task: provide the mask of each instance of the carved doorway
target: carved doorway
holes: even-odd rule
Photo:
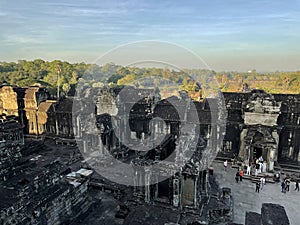
[[[252,143],[251,146],[253,151],[252,158],[255,159],[255,158],[257,159],[262,156],[264,160],[267,160],[268,154],[268,150],[267,145],[266,147],[267,142],[264,136],[261,132],[257,131],[256,132],[252,139]]]
[[[258,159],[261,155],[262,157],[263,149],[261,147],[254,147],[253,152],[253,157],[257,158]]]

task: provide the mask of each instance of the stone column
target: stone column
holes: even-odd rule
[[[88,152],[87,151],[87,144],[86,140],[83,140],[83,145],[84,153]]]
[[[78,115],[76,118],[76,135],[77,137],[81,137],[80,132],[80,119]]]
[[[250,158],[249,154],[247,159],[246,159],[245,158],[245,149],[246,147],[245,138],[247,135],[248,129],[243,129],[240,135],[240,144],[239,157],[245,160],[247,160],[248,160],[249,156]]]
[[[274,161],[277,161],[278,159],[278,150],[279,140],[279,136],[278,132],[280,132],[278,130],[274,130],[272,133],[272,137],[275,139],[276,145],[275,153],[274,157]]]
[[[136,193],[137,192],[138,180],[138,173],[136,169],[135,171],[133,179],[134,187],[134,192]]]
[[[56,118],[55,122],[56,134],[58,137],[59,135],[59,130],[58,117],[57,119],[58,115],[57,113],[55,117]]]
[[[196,176],[196,178],[194,180],[194,206],[196,209],[198,205],[196,204],[198,203],[197,198],[197,190],[198,184],[197,186],[198,182],[198,176]]]
[[[150,203],[150,186],[151,172],[147,167],[145,170],[145,202]]]
[[[138,185],[139,185],[140,192],[142,192],[143,181],[142,177],[143,178],[142,174],[143,173],[139,172],[139,181]]]
[[[157,200],[158,196],[158,182],[159,184],[158,180],[158,176],[156,174],[155,179],[156,179],[155,184],[155,195],[154,199]]]
[[[98,142],[100,153],[100,155],[103,156],[104,154],[104,148],[101,137],[101,134],[99,134],[98,136],[98,140],[99,144]]]
[[[173,206],[178,207],[179,205],[179,181],[176,177],[173,181]]]
[[[268,161],[269,166],[268,164],[269,171],[273,171],[274,169],[274,160],[276,152],[276,148],[272,147],[270,147],[269,150],[269,163]]]

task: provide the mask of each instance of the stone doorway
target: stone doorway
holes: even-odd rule
[[[270,127],[260,126],[252,126],[243,130],[241,134],[241,143],[239,157],[240,155],[241,159],[251,163],[253,162],[261,156],[262,156],[264,160],[268,163],[268,169],[273,171],[274,164],[274,160],[275,162],[277,157],[276,153],[278,146],[277,135],[276,131],[272,131]]]
[[[263,154],[265,153],[264,144],[266,142],[264,136],[261,132],[257,131],[256,131],[252,139],[251,144],[252,152],[253,152],[251,157],[253,160],[258,159],[261,155],[266,161],[267,154]]]
[[[258,147],[254,147],[253,153],[253,157],[258,158],[261,156],[262,156],[263,150],[262,148]]]

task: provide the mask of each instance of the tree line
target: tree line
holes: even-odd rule
[[[0,85],[13,85],[23,87],[27,86],[40,85],[48,88],[50,92],[54,95],[58,85],[65,95],[74,95],[77,83],[78,85],[98,87],[102,86],[104,82],[112,86],[133,85],[141,87],[152,87],[158,84],[168,86],[178,86],[183,90],[190,92],[198,92],[210,78],[216,79],[216,83],[211,82],[211,84],[216,85],[224,92],[239,92],[254,89],[262,89],[270,93],[277,93],[300,94],[300,71],[285,72],[259,73],[253,70],[244,73],[240,72],[218,72],[206,70],[195,69],[179,71],[168,68],[149,68],[125,67],[111,63],[101,66],[95,64],[77,63],[70,63],[65,61],[55,60],[50,62],[38,59],[32,61],[20,60],[17,62],[0,62]]]

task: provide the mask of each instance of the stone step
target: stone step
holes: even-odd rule
[[[244,174],[243,179],[249,180],[254,183],[259,182],[260,182],[260,178],[262,177],[256,176],[258,177],[254,176],[245,175]],[[266,179],[266,183],[270,183],[274,184],[275,182],[272,177],[267,177]]]
[[[283,168],[286,168],[298,170],[300,171],[300,165],[293,164],[279,163],[279,166]]]
[[[282,168],[276,167],[274,168],[277,170],[279,170],[283,172],[288,172],[292,173],[290,172],[295,173],[300,173],[300,170],[296,169],[286,168],[280,167]]]

